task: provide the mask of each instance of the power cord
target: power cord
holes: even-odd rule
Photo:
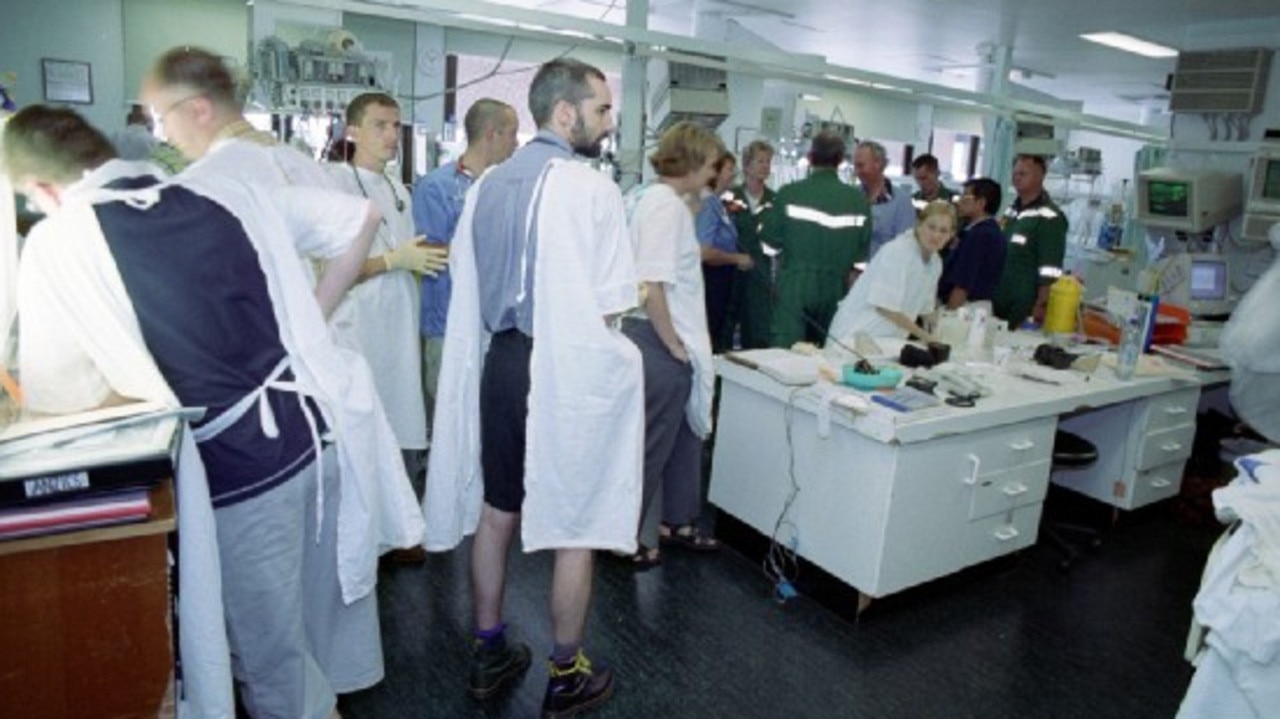
[[[762,562],[762,568],[765,576],[774,587],[774,598],[780,605],[798,595],[794,585],[799,573],[797,550],[798,527],[787,518],[800,491],[800,487],[795,474],[795,448],[793,436],[794,415],[796,410],[795,399],[804,388],[798,387],[791,390],[784,411],[784,423],[788,454],[788,466],[787,477],[790,485],[788,493],[774,526],[769,548]],[[788,530],[790,541],[785,543],[781,539],[784,529]]]

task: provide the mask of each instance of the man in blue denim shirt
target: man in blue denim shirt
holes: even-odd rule
[[[510,105],[486,97],[473,104],[463,120],[468,142],[467,148],[457,161],[446,164],[419,179],[412,193],[413,216],[416,234],[427,236],[428,242],[448,244],[453,237],[463,206],[466,193],[475,179],[489,167],[507,159],[516,148],[518,123],[516,112]],[[443,272],[436,277],[423,276],[422,280],[420,330],[423,340],[423,382],[428,422],[432,427],[440,364],[451,288],[450,274]]]

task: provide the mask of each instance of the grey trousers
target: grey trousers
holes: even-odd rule
[[[685,413],[692,386],[692,368],[671,355],[648,320],[626,319],[622,330],[640,350],[643,362],[645,395],[645,432],[642,509],[638,538],[640,544],[651,548],[659,546],[659,522],[676,525],[692,522],[699,515],[701,502],[701,442],[690,428]]]
[[[336,695],[372,686],[383,677],[383,661],[375,592],[349,605],[343,604],[337,573],[336,548],[336,520],[341,498],[337,453],[332,446],[324,450],[325,500],[323,521],[317,534],[316,507],[317,470],[314,462],[286,482],[258,496],[215,511],[223,586],[223,599],[234,674],[242,685],[242,699],[253,717],[291,719],[324,719],[334,710]]]

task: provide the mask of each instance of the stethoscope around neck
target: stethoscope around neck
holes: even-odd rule
[[[386,177],[385,173],[380,173],[382,177],[387,184],[393,196],[397,213],[402,213],[407,205],[405,201],[396,190],[394,185],[389,178]],[[371,199],[369,194],[360,177],[358,169],[354,163],[349,163],[354,177],[363,195],[367,199]]]

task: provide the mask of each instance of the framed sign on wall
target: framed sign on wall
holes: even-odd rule
[[[51,102],[60,102],[80,104],[93,104],[93,96],[90,63],[84,62],[43,58],[42,65],[44,100]]]

